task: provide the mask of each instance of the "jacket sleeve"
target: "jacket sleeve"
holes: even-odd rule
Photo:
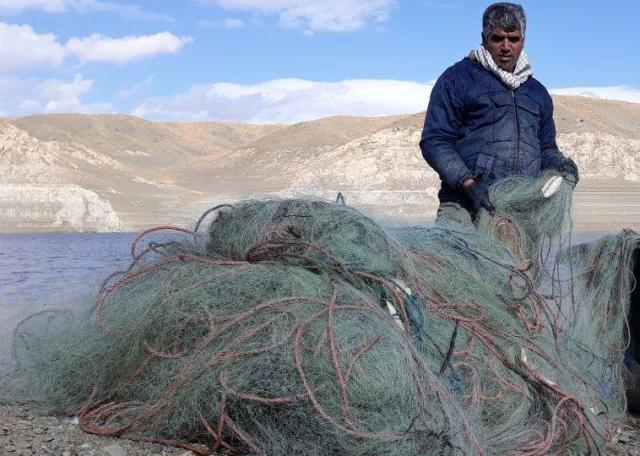
[[[542,162],[541,163],[541,169],[557,168],[561,163],[570,160],[561,153],[556,142],[556,129],[553,114],[554,109],[553,105],[553,101],[550,95],[545,91],[546,95],[543,106],[543,110],[541,118],[540,133],[540,145]]]
[[[434,86],[430,97],[420,144],[423,157],[432,168],[437,172],[444,183],[454,191],[459,190],[461,182],[473,176],[457,151],[455,146],[464,115],[463,106],[460,96],[446,72],[438,80]]]

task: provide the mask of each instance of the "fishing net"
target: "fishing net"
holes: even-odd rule
[[[547,175],[540,179],[509,178],[491,187],[491,198],[498,211],[494,216],[479,214],[476,227],[458,224],[386,229],[345,204],[308,200],[266,200],[219,206],[204,214],[193,231],[166,226],[147,231],[133,242],[130,269],[113,274],[105,282],[94,307],[83,318],[72,320],[67,314],[45,313],[26,319],[16,330],[13,353],[18,365],[10,381],[14,392],[49,406],[53,411],[76,414],[84,431],[181,446],[202,455],[215,451],[262,454],[435,455],[498,454],[525,455],[568,454],[596,451],[611,435],[625,411],[624,361],[631,341],[627,324],[635,254],[640,238],[629,230],[588,245],[570,245],[572,186],[564,182],[553,196],[542,196]],[[207,230],[199,229],[212,217]]]

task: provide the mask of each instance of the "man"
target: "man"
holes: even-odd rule
[[[446,70],[435,84],[431,94],[420,145],[424,158],[433,169],[437,171],[442,181],[437,223],[457,222],[470,224],[481,209],[494,211],[488,195],[488,188],[497,180],[511,175],[539,176],[543,170],[554,169],[575,185],[578,180],[578,171],[574,162],[559,151],[556,142],[552,99],[543,85],[532,77],[532,70],[524,50],[526,19],[522,6],[511,3],[497,3],[488,7],[483,16],[482,44],[467,57]]]

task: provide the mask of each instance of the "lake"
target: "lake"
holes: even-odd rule
[[[136,235],[119,233],[100,234],[90,233],[75,233],[71,234],[20,234],[0,235],[0,364],[7,362],[7,352],[13,329],[18,322],[27,316],[42,310],[53,309],[77,309],[91,304],[104,278],[113,271],[127,266],[129,262],[129,245]]]

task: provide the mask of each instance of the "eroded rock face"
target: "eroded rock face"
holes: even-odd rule
[[[607,133],[593,132],[571,132],[559,134],[557,140],[560,149],[575,160],[581,171],[581,175],[586,178],[611,179],[620,179],[632,182],[640,182],[640,139],[628,138]]]
[[[0,167],[0,177],[3,182],[30,183],[72,183],[75,174],[83,169],[95,168],[113,172],[123,168],[122,164],[110,157],[83,146],[56,141],[41,141],[31,136],[24,131],[5,121],[0,121],[0,157],[2,161]]]
[[[114,169],[120,166],[117,162],[85,148],[65,144],[54,141],[42,142],[32,137],[25,132],[6,122],[0,122],[0,231],[5,232],[40,231],[118,231],[121,227],[120,219],[107,199],[99,196],[94,190],[82,187],[73,181],[83,165],[95,169]]]
[[[0,184],[0,216],[2,231],[31,231],[35,230],[42,231],[112,232],[121,230],[121,221],[109,201],[102,199],[94,192],[75,185],[53,184]]]

